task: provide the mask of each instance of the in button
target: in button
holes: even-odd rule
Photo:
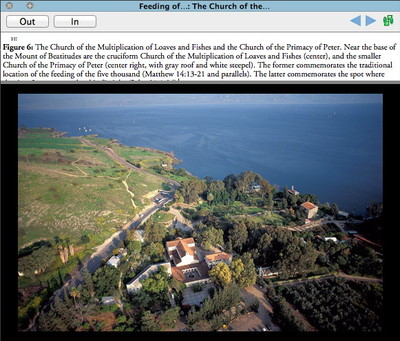
[[[88,28],[95,27],[96,25],[96,16],[55,16],[54,19],[54,25],[55,27],[64,28]]]

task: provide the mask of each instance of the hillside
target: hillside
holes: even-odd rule
[[[162,180],[150,174],[133,172],[115,162],[100,149],[85,145],[76,138],[66,137],[61,133],[45,128],[19,130],[18,157],[18,243],[20,248],[40,240],[52,240],[56,236],[63,236],[77,243],[83,235],[90,235],[90,246],[96,246],[131,219],[150,202],[146,195],[162,187]],[[95,143],[106,144],[108,140],[96,138]],[[143,159],[149,159],[148,153],[143,153]],[[163,162],[169,161],[167,156],[163,155]],[[135,157],[140,162],[140,155]]]

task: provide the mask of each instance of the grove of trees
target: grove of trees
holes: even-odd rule
[[[49,265],[54,262],[55,258],[55,250],[48,246],[43,246],[34,250],[29,254],[18,259],[18,271],[25,276],[32,277],[46,270]]]
[[[383,320],[383,294],[382,287],[379,285],[360,282],[354,282],[336,277],[320,281],[298,284],[294,286],[286,287],[282,292],[285,298],[291,302],[306,315],[312,325],[313,325],[320,331],[335,331],[346,332],[350,331],[369,332],[376,332],[382,330]]]

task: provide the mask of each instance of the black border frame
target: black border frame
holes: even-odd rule
[[[374,337],[389,333],[395,325],[398,313],[390,311],[396,295],[396,263],[389,264],[396,261],[397,232],[396,220],[388,219],[388,215],[396,211],[396,202],[388,201],[388,184],[393,186],[391,191],[395,194],[396,178],[389,180],[388,170],[394,169],[388,166],[388,157],[392,160],[396,159],[397,151],[395,139],[398,135],[390,129],[397,129],[395,116],[399,106],[400,84],[394,84],[286,84],[216,84],[208,83],[186,84],[182,83],[146,84],[141,83],[123,84],[104,83],[100,84],[42,84],[33,82],[29,84],[1,84],[1,133],[0,137],[1,157],[1,250],[1,334],[5,337],[29,337],[52,338],[62,336],[63,333],[40,332],[24,333],[17,330],[17,237],[17,186],[18,182],[17,151],[18,141],[16,131],[18,124],[18,94],[55,94],[68,93],[91,94],[111,93],[128,94],[153,94],[169,93],[174,94],[207,93],[258,94],[278,93],[291,94],[326,94],[330,93],[339,94],[383,94],[383,161],[383,200],[385,204],[385,226],[387,230],[384,235],[385,257],[385,296],[384,300],[385,320],[382,333],[362,333],[359,337]],[[156,334],[156,336],[190,337],[189,333]],[[89,334],[94,337],[112,338],[115,333],[105,333],[106,337],[100,333]],[[321,337],[321,333],[305,333],[300,336],[313,337]],[[267,337],[286,337],[291,335],[282,332]],[[131,333],[117,333],[118,337],[136,337]],[[87,337],[89,333],[74,333],[73,337]],[[245,332],[239,336],[250,336],[262,335]],[[331,336],[336,338],[339,334],[334,332]],[[297,338],[301,335],[290,334]],[[148,335],[139,333],[139,337]],[[73,335],[67,335],[68,339]]]

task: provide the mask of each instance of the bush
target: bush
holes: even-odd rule
[[[192,284],[191,288],[193,292],[199,292],[203,290],[204,288],[204,284],[202,283],[197,283],[193,285]]]
[[[90,242],[90,239],[88,235],[82,235],[80,240],[81,244],[86,244]]]

